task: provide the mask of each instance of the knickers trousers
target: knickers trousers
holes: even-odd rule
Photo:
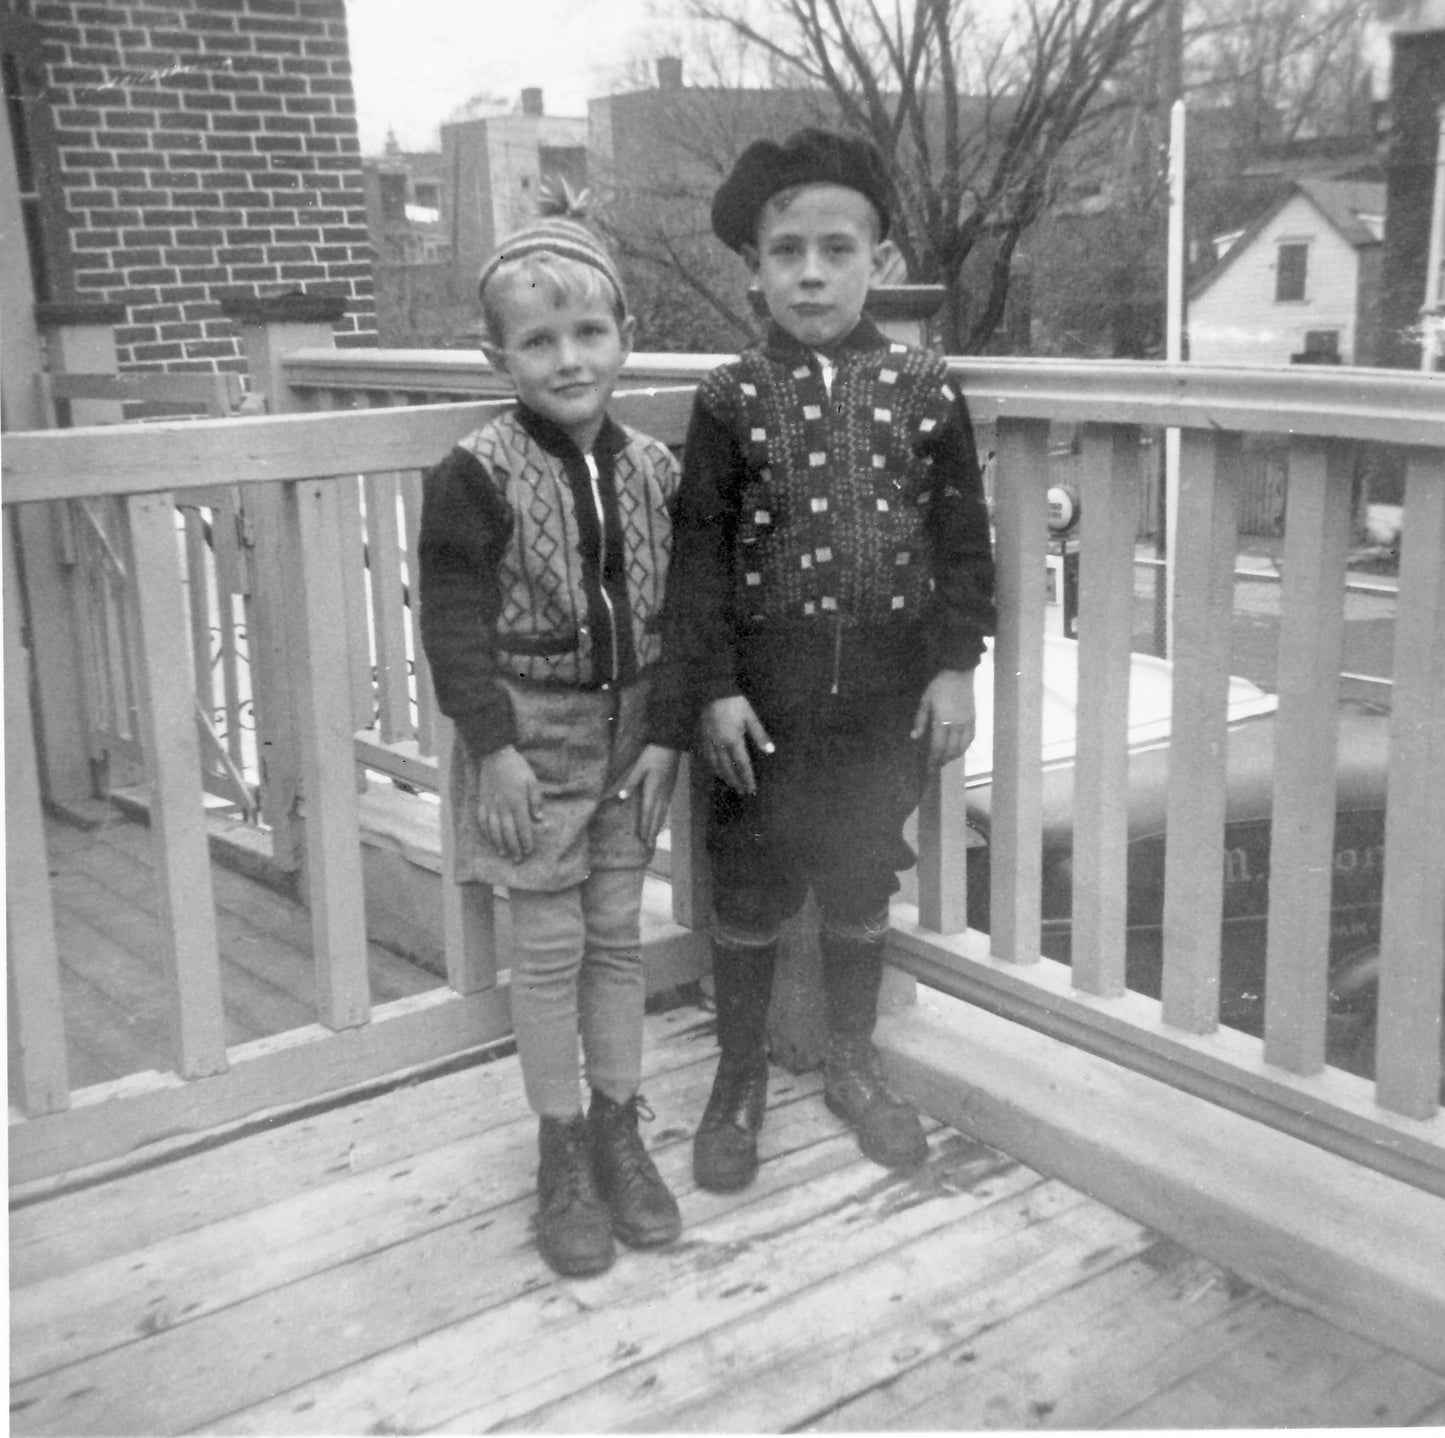
[[[627,1102],[640,1083],[645,980],[640,950],[640,906],[644,869],[596,869],[578,886],[554,892],[509,890],[515,949],[511,988],[514,1026],[528,1102],[537,1113],[563,1119],[580,1112],[578,1034],[588,1083],[618,1103]]]

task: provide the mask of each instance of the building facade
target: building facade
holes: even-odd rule
[[[244,369],[237,331],[221,312],[223,301],[300,289],[345,300],[338,344],[375,343],[372,256],[366,225],[344,0],[169,0],[164,6],[114,0],[3,0],[0,19],[10,146],[14,156],[19,214],[6,220],[25,235],[24,255],[5,246],[4,264],[27,267],[35,301],[64,306],[100,305],[114,315],[115,353],[122,369]]]
[[[1374,364],[1378,347],[1379,274],[1383,248],[1385,188],[1377,183],[1303,179],[1293,184],[1234,241],[1218,266],[1190,293],[1188,316],[1189,359],[1245,366],[1305,363]]]

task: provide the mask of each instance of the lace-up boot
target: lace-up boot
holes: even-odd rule
[[[825,932],[819,937],[823,956],[823,977],[830,1027],[830,1043],[824,1070],[824,1098],[826,1106],[853,1127],[863,1154],[886,1167],[908,1167],[922,1162],[927,1156],[927,1140],[915,1108],[888,1088],[871,1037],[876,1021],[882,970],[882,939],[847,938]]]
[[[612,1264],[615,1255],[609,1211],[599,1195],[594,1178],[587,1122],[580,1113],[567,1120],[543,1116],[540,1121],[538,1188],[539,1197],[538,1244],[543,1257],[555,1271],[565,1276],[583,1276],[602,1272]]]
[[[616,1235],[631,1247],[648,1248],[664,1245],[676,1239],[682,1230],[678,1206],[643,1145],[639,1131],[639,1115],[650,1119],[654,1116],[639,1094],[620,1104],[594,1088],[587,1119],[590,1136],[592,1159],[598,1188],[611,1213],[611,1226]]]
[[[740,948],[715,945],[713,969],[720,1059],[714,1083],[694,1141],[693,1170],[697,1186],[713,1192],[733,1192],[751,1184],[758,1170],[757,1141],[766,1110],[768,1076],[766,1029],[775,958],[775,946]]]

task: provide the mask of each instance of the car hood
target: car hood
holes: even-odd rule
[[[1078,664],[1078,641],[1054,635],[1044,636],[1043,759],[1045,768],[1072,761],[1076,748]],[[1152,656],[1138,653],[1131,656],[1128,714],[1128,745],[1134,751],[1167,742],[1171,730],[1172,663]],[[975,675],[976,733],[964,760],[968,786],[990,783],[993,765],[993,710],[994,688],[993,647],[990,641]],[[1230,725],[1277,710],[1277,698],[1243,677],[1232,676],[1229,681],[1228,720]]]

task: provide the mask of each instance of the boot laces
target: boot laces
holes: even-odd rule
[[[651,1122],[656,1115],[641,1094],[636,1094],[627,1103],[615,1106],[615,1111],[609,1116],[614,1133],[620,1138],[615,1147],[615,1175],[620,1184],[627,1187],[640,1183],[650,1186],[653,1182],[653,1165],[647,1153],[638,1129],[638,1118]]]

